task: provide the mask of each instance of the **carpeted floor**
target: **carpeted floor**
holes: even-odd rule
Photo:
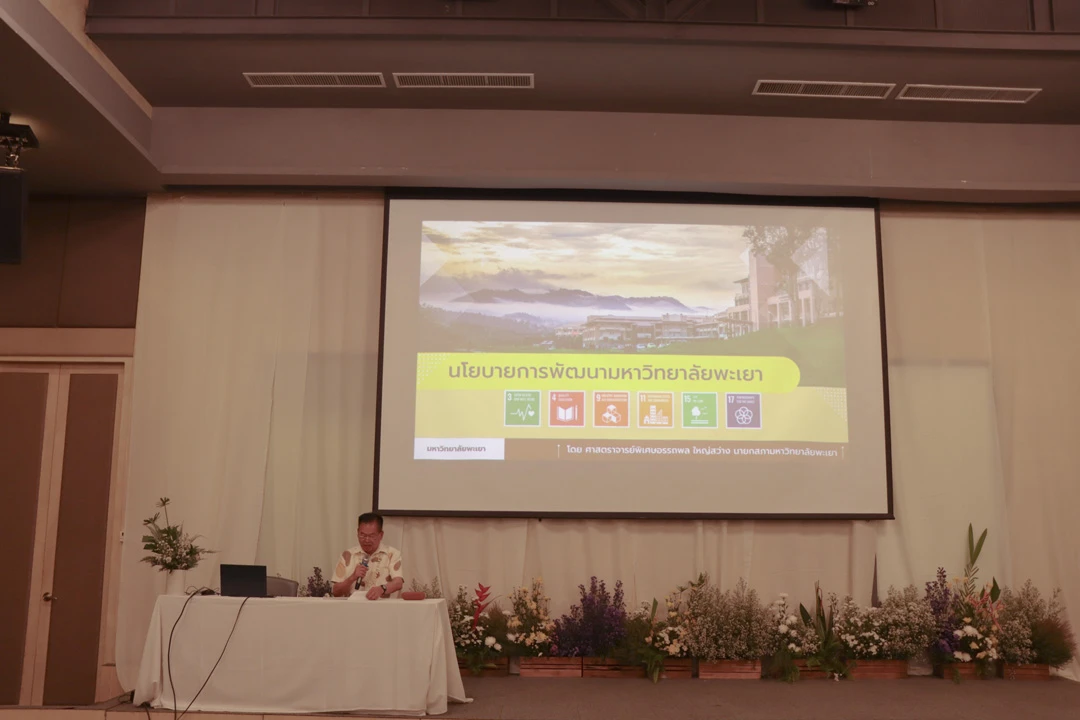
[[[1057,679],[1049,682],[974,681],[961,684],[933,678],[910,678],[905,680],[809,681],[789,685],[773,681],[729,681],[667,680],[655,685],[640,679],[574,679],[464,678],[466,689],[473,702],[465,705],[452,704],[446,717],[468,720],[681,720],[849,720],[1063,720],[1080,719],[1080,683]]]

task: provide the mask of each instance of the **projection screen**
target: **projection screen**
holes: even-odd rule
[[[762,517],[888,518],[892,513],[880,252],[874,206],[806,206],[643,197],[611,200],[463,196],[392,197],[388,199],[374,504],[386,514],[559,517]]]

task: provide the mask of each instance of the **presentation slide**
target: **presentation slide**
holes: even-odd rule
[[[531,515],[845,516],[887,517],[889,495],[878,244],[873,208],[507,200],[390,199],[388,228],[376,504],[383,512]]]

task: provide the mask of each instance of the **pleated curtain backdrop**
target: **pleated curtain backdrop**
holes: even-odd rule
[[[828,590],[868,602],[877,559],[879,589],[931,580],[939,564],[961,573],[967,523],[991,529],[981,563],[983,578],[1018,584],[1029,577],[1045,590],[1061,586],[1073,625],[1080,628],[1080,526],[1073,517],[1080,504],[1080,458],[1071,450],[1080,421],[1080,295],[1080,212],[886,205],[881,218],[888,332],[896,520],[887,522],[643,521],[412,519],[387,521],[387,541],[403,550],[408,578],[427,582],[437,576],[447,591],[482,582],[499,594],[541,575],[558,613],[566,610],[590,575],[624,582],[628,604],[649,601],[704,571],[726,588],[744,577],[768,600],[782,591],[809,602],[817,580]],[[304,581],[315,565],[329,571],[341,550],[355,542],[355,516],[371,506],[381,267],[383,203],[378,195],[162,195],[148,204],[136,346],[131,448],[117,646],[118,671],[123,687],[133,687],[150,613],[165,578],[141,562],[140,525],[160,496],[172,498],[171,514],[218,552],[188,576],[188,585],[216,586],[220,562],[265,563],[271,573]],[[522,492],[544,493],[540,482]]]

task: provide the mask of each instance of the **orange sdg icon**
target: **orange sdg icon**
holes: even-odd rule
[[[585,391],[549,391],[548,427],[585,427]]]
[[[593,427],[626,428],[630,426],[629,407],[629,392],[600,392],[593,392],[594,405],[593,410]]]
[[[638,428],[674,428],[673,413],[673,392],[638,392]]]

